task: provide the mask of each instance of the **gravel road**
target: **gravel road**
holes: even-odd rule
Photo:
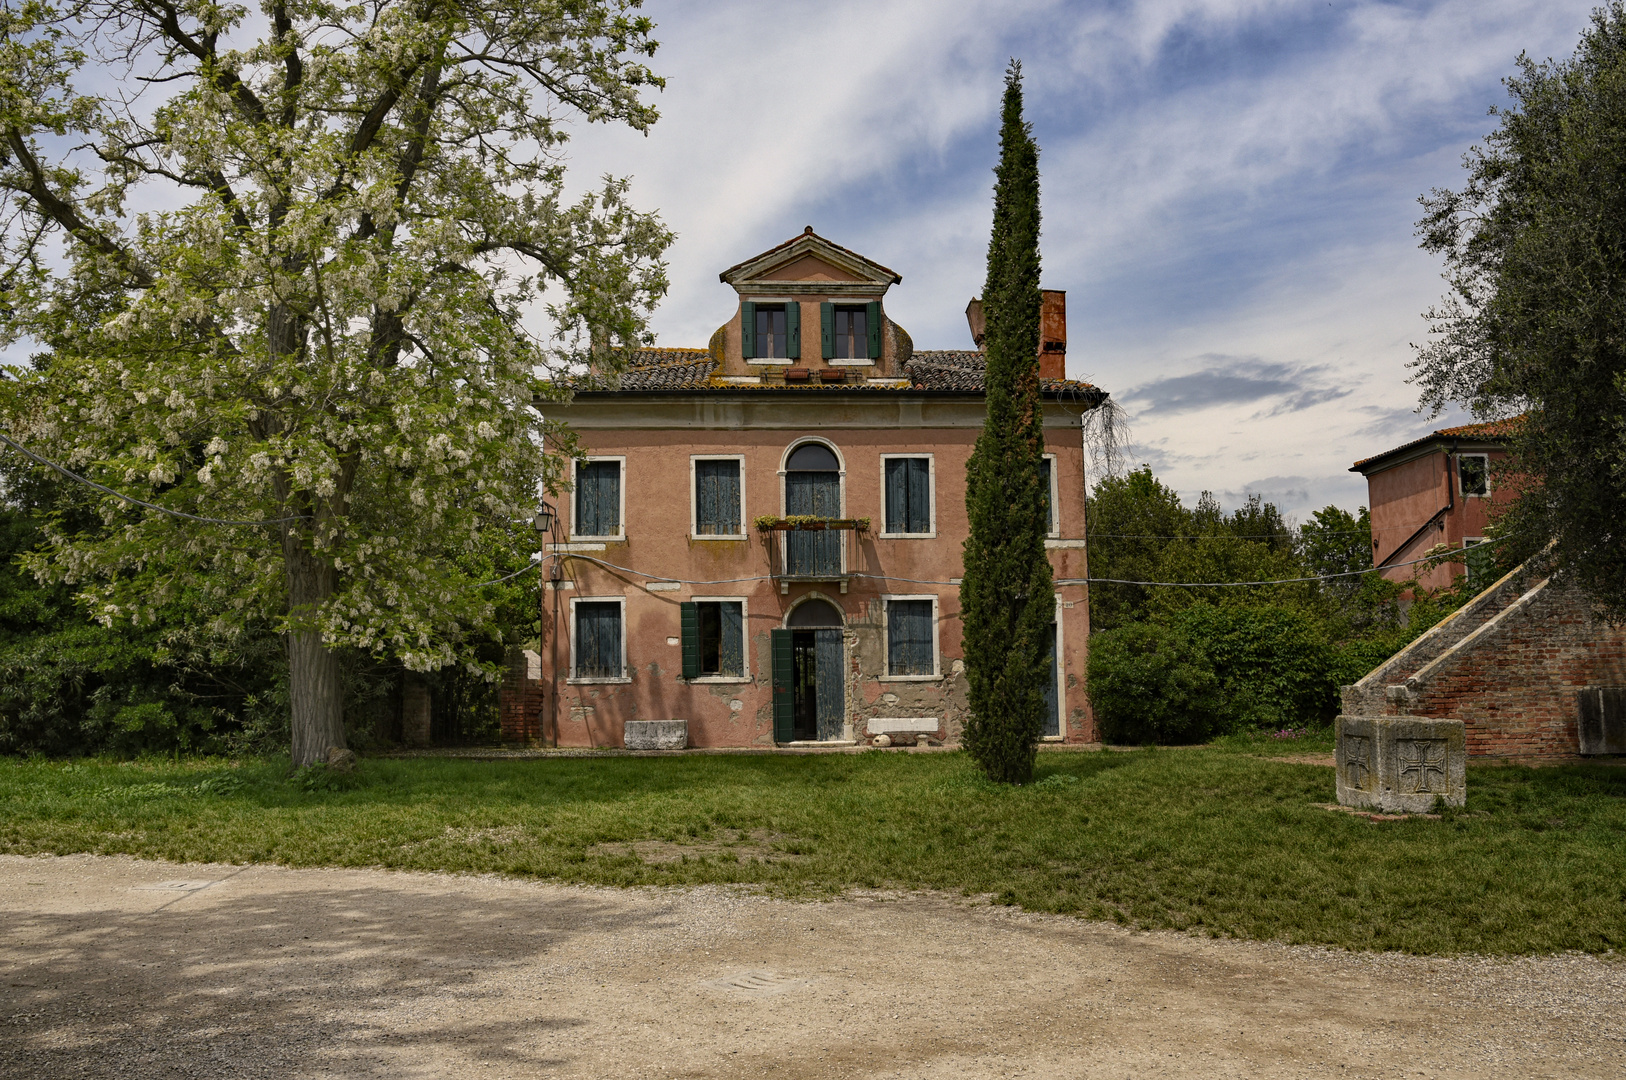
[[[1416,958],[1151,934],[933,896],[859,895],[831,903],[791,903],[719,888],[617,891],[482,877],[161,863],[116,857],[0,858],[0,1077],[22,1078],[655,1077],[1616,1077],[1626,1076],[1626,963],[1581,956],[1497,960]]]

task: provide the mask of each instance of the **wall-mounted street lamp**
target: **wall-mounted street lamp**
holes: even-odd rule
[[[532,527],[537,533],[546,535],[550,533],[555,519],[555,512],[553,507],[548,503],[544,501],[538,510],[532,522]]]

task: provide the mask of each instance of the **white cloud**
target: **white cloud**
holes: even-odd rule
[[[1459,183],[1459,155],[1491,126],[1485,113],[1521,49],[1538,58],[1572,52],[1594,0],[1443,0],[1410,4],[1189,0],[1169,3],[883,2],[800,5],[654,0],[648,7],[664,44],[653,65],[669,78],[660,122],[648,138],[599,129],[579,132],[573,153],[580,174],[632,173],[638,205],[659,208],[680,237],[670,256],[673,291],[655,320],[664,344],[702,344],[732,310],[732,294],[716,273],[809,225],[903,274],[887,305],[921,347],[967,347],[962,309],[983,278],[1001,75],[1008,56],[1022,56],[1028,76],[1028,111],[1043,149],[1045,285],[1069,290],[1069,372],[1125,395],[1135,387],[1203,372],[1205,355],[1243,356],[1263,370],[1314,373],[1309,397],[1227,402],[1137,414],[1134,433],[1181,493],[1246,491],[1256,477],[1294,478],[1281,488],[1291,513],[1364,499],[1347,466],[1429,427],[1420,416],[1407,431],[1394,420],[1416,402],[1403,366],[1426,330],[1419,315],[1440,293],[1436,264],[1414,248],[1415,196],[1433,186]]]

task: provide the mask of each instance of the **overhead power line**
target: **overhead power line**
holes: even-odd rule
[[[57,463],[32,452],[0,432],[0,442],[28,458],[86,486],[141,507],[173,517],[202,523],[235,526],[254,526],[280,524],[293,521],[306,520],[308,516],[302,515],[255,521],[237,521],[197,515],[175,510],[145,501],[115,490],[78,474]]]
[[[1141,586],[1194,588],[1263,586],[1333,580],[1376,573],[1392,569],[1440,560],[1440,556],[1430,556],[1407,562],[1388,564],[1380,570],[1375,568],[1285,579],[1235,582],[1162,582],[1090,577],[1054,579],[1056,585],[1099,584],[1119,584]],[[723,579],[697,580],[654,574],[573,552],[550,552],[548,558],[573,558],[654,581],[693,585],[715,585],[745,583],[773,580],[773,575],[757,575]],[[959,585],[955,580],[917,579],[881,574],[854,574],[843,575],[850,578],[930,585]],[[1476,546],[1485,547],[1497,543],[1500,539],[1493,539]]]

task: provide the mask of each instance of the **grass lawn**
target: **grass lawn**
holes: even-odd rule
[[[1037,784],[1012,790],[989,785],[960,753],[567,758],[503,761],[373,758],[337,791],[288,779],[286,761],[0,761],[0,851],[19,854],[97,852],[186,860],[501,873],[607,885],[750,884],[786,896],[825,897],[849,888],[932,889],[1143,927],[1420,953],[1609,952],[1626,946],[1626,768],[1598,765],[1544,768],[1470,767],[1468,808],[1440,819],[1375,822],[1313,806],[1334,800],[1332,769],[1268,757],[1330,750],[1330,741],[1263,738],[1203,748],[1041,754]]]

